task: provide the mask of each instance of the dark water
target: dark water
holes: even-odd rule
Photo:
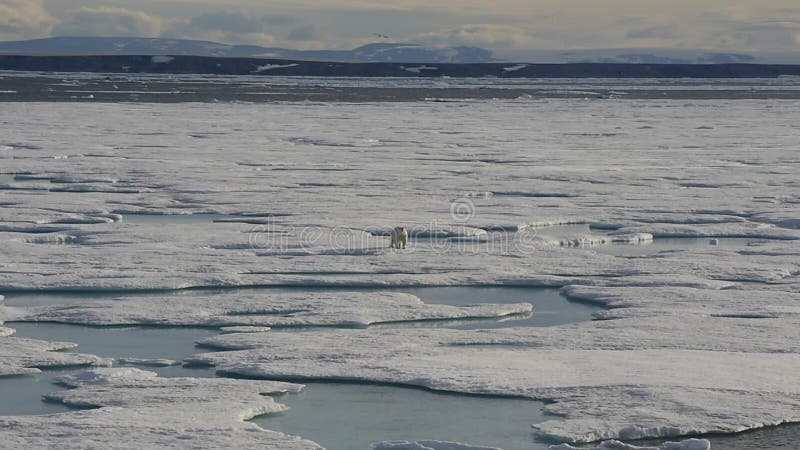
[[[18,337],[55,341],[64,341],[78,344],[76,351],[107,357],[120,357],[153,359],[157,358],[179,360],[201,351],[193,344],[198,340],[218,334],[215,330],[192,328],[122,327],[95,327],[49,323],[31,323],[7,322],[5,326],[15,329]]]
[[[539,327],[581,322],[592,320],[592,314],[602,309],[598,306],[586,303],[570,301],[560,294],[558,289],[548,288],[475,287],[437,287],[433,288],[404,289],[400,291],[418,296],[426,303],[459,306],[481,303],[491,303],[504,304],[528,302],[534,305],[533,315],[523,317],[514,316],[498,319],[449,322],[441,325],[449,328],[466,329],[521,327]],[[435,322],[428,324],[420,324],[420,326],[437,326]]]
[[[194,341],[216,334],[213,330],[195,329],[149,328],[134,327],[116,328],[90,327],[48,323],[25,323],[13,322],[4,324],[16,330],[16,337],[78,343],[78,348],[69,351],[83,352],[106,357],[119,357],[152,359],[157,358],[179,360],[204,350],[194,347]],[[69,369],[44,369],[41,374],[6,377],[0,377],[0,415],[36,415],[62,412],[75,409],[62,404],[44,401],[42,395],[66,388],[54,383],[57,377],[75,372],[81,369]],[[179,366],[159,367],[139,366],[140,368],[157,372],[161,376],[182,376],[205,377],[214,376],[213,370],[193,369]]]
[[[523,399],[481,397],[439,393],[415,389],[381,385],[345,384],[334,383],[326,384],[316,383],[307,386],[305,390],[297,394],[286,394],[276,398],[290,407],[289,411],[276,416],[263,416],[252,420],[265,428],[307,437],[330,449],[344,450],[369,449],[371,443],[389,440],[409,440],[434,439],[500,447],[506,450],[544,450],[549,446],[535,441],[531,423],[544,419],[541,411],[542,403]]]
[[[75,410],[60,403],[43,401],[43,395],[54,391],[63,390],[63,386],[55,385],[55,379],[60,376],[73,373],[75,369],[63,369],[59,370],[48,370],[39,374],[5,377],[0,377],[0,415],[37,415],[50,414]]]

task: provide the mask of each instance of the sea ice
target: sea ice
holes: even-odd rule
[[[467,444],[451,442],[430,440],[423,440],[414,442],[402,441],[392,441],[379,443],[373,446],[374,450],[500,450],[502,449],[491,447],[486,447],[472,446]]]
[[[116,358],[116,362],[122,365],[144,366],[155,367],[163,367],[180,365],[179,361],[168,359],[154,359],[132,358]]]
[[[711,446],[710,442],[705,439],[690,439],[678,442],[669,442],[665,443],[660,446],[654,446],[642,447],[624,443],[619,441],[606,441],[593,448],[582,447],[578,448],[565,444],[551,446],[549,450],[641,450],[709,450]]]
[[[206,343],[237,350],[194,356],[191,360],[218,364],[221,371],[249,376],[298,376],[396,382],[464,392],[513,394],[553,400],[554,419],[537,425],[544,434],[575,442],[743,430],[800,420],[797,386],[798,352],[789,344],[800,339],[796,296],[800,289],[800,203],[787,187],[797,186],[798,161],[785,150],[796,147],[796,110],[790,102],[743,100],[592,102],[552,99],[546,103],[503,101],[337,104],[312,103],[230,104],[33,104],[0,111],[5,133],[0,162],[4,172],[18,174],[0,189],[0,288],[4,290],[135,290],[230,286],[375,287],[502,285],[563,287],[571,298],[607,305],[599,321],[538,329],[475,330],[317,330],[313,333],[228,333]],[[6,309],[1,314],[74,322],[245,325],[301,324],[360,325],[389,320],[416,320],[468,314],[463,310],[432,308],[389,296],[370,309],[366,296],[344,308],[341,298],[327,297],[311,311],[272,318],[252,296],[243,312],[220,299],[227,296],[163,297],[163,306],[123,295],[123,302],[81,303],[73,313],[65,307]],[[647,256],[602,254],[591,249],[553,246],[544,225],[591,223],[591,236],[614,239],[702,238],[703,246],[665,248]],[[64,363],[92,364],[93,358],[49,351],[59,345],[6,337],[0,338],[3,369],[13,374]],[[274,213],[255,223],[199,221],[195,223],[124,223],[116,214],[214,214],[239,217],[246,213]],[[364,232],[398,226],[430,231],[412,237],[407,251],[390,251],[387,237]],[[16,429],[18,433],[44,433],[41,420]],[[597,84],[587,83],[563,91],[595,92]],[[397,86],[398,81],[375,80],[373,86]],[[723,245],[731,237],[744,238],[741,246]]]
[[[60,368],[74,366],[104,365],[108,362],[97,356],[73,352],[63,352],[63,350],[74,348],[75,344],[64,342],[49,342],[37,340],[18,338],[13,336],[14,332],[12,328],[1,326],[6,319],[0,306],[0,378],[6,376],[38,373],[45,368]],[[0,305],[4,299],[0,295]]]
[[[62,305],[54,305],[26,308],[5,306],[5,314],[10,320],[55,322],[90,325],[151,325],[168,326],[261,327],[318,326],[363,327],[378,323],[412,321],[492,318],[531,313],[534,307],[528,303],[497,305],[486,304],[457,307],[445,305],[425,304],[416,296],[395,292],[323,291],[297,291],[287,292],[262,290],[258,291],[234,291],[221,294],[198,293],[178,299],[167,297],[130,297]]]
[[[250,333],[267,332],[271,330],[271,327],[255,326],[228,326],[226,327],[221,327],[220,331],[224,333]]]
[[[374,381],[477,394],[516,395],[555,401],[545,408],[561,417],[536,425],[543,434],[570,442],[589,442],[612,438],[633,439],[735,431],[799,420],[800,392],[792,378],[785,375],[800,370],[800,355],[787,350],[785,343],[797,339],[798,320],[796,298],[785,297],[785,308],[773,302],[773,319],[730,318],[742,307],[749,308],[748,300],[763,298],[766,303],[773,293],[768,290],[715,290],[690,288],[576,287],[566,290],[571,296],[609,304],[616,320],[583,323],[544,329],[515,328],[469,332],[443,329],[323,330],[317,332],[228,334],[204,340],[204,344],[228,351],[195,355],[188,362],[217,365],[221,373],[260,378],[278,377]],[[712,312],[716,302],[729,314],[699,314],[703,309]],[[332,341],[340,343],[335,349],[326,344]]]
[[[287,408],[265,394],[298,391],[303,386],[289,383],[221,379],[161,378],[154,373],[133,368],[98,369],[63,377],[59,380],[73,389],[47,394],[48,400],[93,409],[42,416],[0,416],[0,442],[10,448],[48,448],[56,444],[60,448],[76,449],[95,448],[109,448],[113,449],[187,447],[220,448],[255,448],[289,450],[320,450],[321,447],[310,441],[280,433],[265,430],[245,420],[258,415],[280,412]]]

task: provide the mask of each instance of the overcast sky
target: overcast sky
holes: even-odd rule
[[[17,40],[49,36],[76,35],[171,37],[210,40],[234,44],[244,43],[295,48],[328,48],[347,49],[383,39],[373,34],[387,35],[390,42],[410,42],[435,45],[475,45],[493,50],[499,56],[509,56],[539,49],[639,48],[696,48],[723,51],[772,52],[795,51],[800,43],[800,0],[441,0],[227,0],[0,0],[0,40]]]

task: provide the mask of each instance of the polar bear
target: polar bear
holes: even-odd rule
[[[407,228],[403,227],[395,227],[391,233],[391,241],[390,248],[405,249],[408,241],[409,235]]]

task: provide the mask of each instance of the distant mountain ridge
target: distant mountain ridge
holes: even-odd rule
[[[34,40],[0,42],[0,53],[9,54],[66,55],[167,55],[233,57],[261,57],[265,58],[316,61],[361,62],[444,63],[478,63],[495,62],[490,51],[482,48],[465,46],[451,47],[427,47],[413,44],[391,43],[373,43],[351,50],[298,50],[263,47],[255,45],[231,45],[205,41],[176,39],[126,37],[54,37]]]

